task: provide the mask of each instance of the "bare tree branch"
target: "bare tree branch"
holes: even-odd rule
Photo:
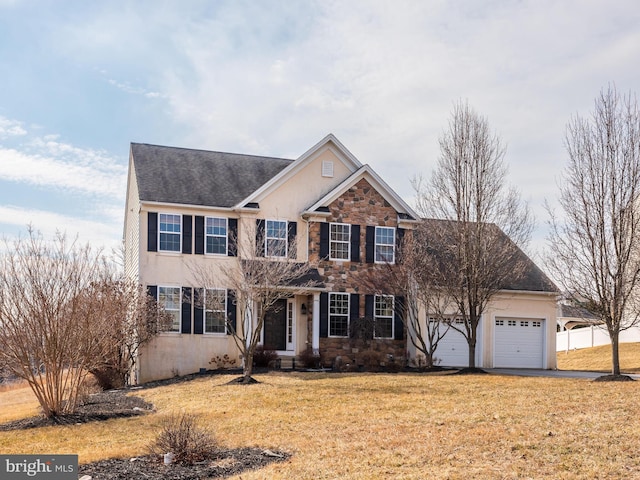
[[[638,247],[640,236],[640,206],[637,201],[640,190],[640,115],[636,98],[631,94],[622,96],[611,86],[606,90],[602,90],[595,101],[594,110],[590,118],[574,116],[567,125],[565,144],[570,159],[563,176],[560,192],[560,203],[564,217],[560,219],[548,208],[551,217],[549,240],[551,252],[546,262],[564,288],[579,300],[587,302],[587,307],[599,315],[605,323],[611,339],[612,351],[612,375],[620,375],[618,347],[620,332],[637,324],[640,319],[640,306],[637,289],[640,276],[640,257]]]
[[[516,280],[524,271],[523,255],[520,248],[527,244],[534,225],[528,208],[521,200],[516,190],[506,188],[507,167],[504,162],[505,149],[499,137],[490,131],[488,120],[476,113],[465,101],[455,105],[447,130],[440,137],[440,155],[436,169],[427,187],[420,178],[414,179],[418,200],[418,208],[423,216],[441,220],[425,220],[417,233],[419,240],[429,246],[431,284],[440,286],[457,307],[454,315],[463,320],[462,328],[450,325],[466,337],[469,348],[469,367],[475,367],[475,352],[477,340],[477,327],[490,300],[509,282]]]

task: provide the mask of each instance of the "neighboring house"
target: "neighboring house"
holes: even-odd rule
[[[321,354],[328,366],[338,356],[352,358],[353,346],[349,340],[349,326],[353,319],[368,317],[375,321],[375,349],[398,358],[415,355],[407,344],[402,314],[403,296],[398,292],[372,291],[369,280],[378,270],[396,262],[396,254],[405,232],[410,233],[420,218],[368,165],[363,165],[331,134],[295,160],[216,152],[133,143],[131,147],[124,232],[126,273],[146,287],[173,317],[173,331],[162,333],[142,349],[136,372],[138,383],[208,369],[213,357],[226,355],[239,361],[237,349],[223,322],[216,321],[190,300],[201,286],[194,281],[193,264],[215,269],[239,261],[246,250],[237,247],[265,237],[264,248],[258,254],[278,262],[278,256],[290,256],[301,262],[310,262],[320,282],[306,291],[283,299],[281,307],[267,316],[262,334],[264,346],[275,349],[280,357],[296,357],[309,350]],[[486,314],[482,327],[479,366],[516,366],[555,367],[555,294],[523,286],[520,290],[505,291]],[[221,299],[220,306],[232,323],[239,314],[233,291],[222,286],[211,293]],[[453,342],[435,355],[443,360],[440,364],[463,365],[447,353]],[[518,345],[522,337],[534,352],[526,356]],[[516,349],[498,346],[513,341]],[[534,341],[529,331],[542,332]],[[500,355],[494,358],[494,344]],[[512,320],[520,327],[511,329]],[[296,252],[288,251],[295,244]]]
[[[574,305],[561,302],[558,306],[558,316],[557,320],[559,332],[576,328],[600,325],[604,322],[597,316],[585,308],[579,305]]]

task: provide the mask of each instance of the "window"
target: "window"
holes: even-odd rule
[[[508,320],[508,326],[516,326],[516,321],[514,320]]]
[[[181,252],[181,244],[180,239],[181,235],[181,216],[173,214],[159,214],[159,251],[170,251]]]
[[[394,305],[394,297],[387,295],[376,295],[375,298],[374,321],[374,336],[377,338],[393,338],[393,327]]]
[[[528,327],[529,323],[528,321],[521,321],[520,324],[520,326],[527,327]]]
[[[349,317],[349,293],[329,293],[329,336],[342,337],[348,337]]]
[[[265,237],[266,247],[266,257],[286,257],[287,253],[287,221],[266,220],[266,233]]]
[[[172,319],[170,331],[176,332],[180,331],[180,324],[181,316],[180,318],[181,302],[180,294],[181,290],[180,287],[158,287],[158,302],[164,309],[165,313],[171,317]]]
[[[504,326],[504,320],[497,320],[496,318],[495,322],[496,326]]]
[[[205,318],[204,333],[226,333],[226,291],[222,289],[207,289],[205,292]]]
[[[384,262],[389,263],[394,263],[395,237],[395,229],[392,227],[375,227],[375,262],[382,263]]]
[[[221,218],[207,217],[206,220],[205,234],[206,240],[206,253],[211,254],[216,254],[227,255],[227,218]]]
[[[330,260],[350,260],[350,224],[332,223],[330,225]]]
[[[539,321],[533,321],[532,324],[533,327],[541,327],[541,322]]]

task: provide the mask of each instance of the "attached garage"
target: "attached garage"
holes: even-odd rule
[[[494,323],[494,367],[499,368],[544,368],[544,358],[545,352],[544,343],[545,319],[512,318],[496,317]]]

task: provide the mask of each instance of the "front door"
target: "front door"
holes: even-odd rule
[[[287,342],[287,299],[280,299],[265,313],[264,330],[264,340],[263,344],[266,349],[278,350],[282,351],[286,350]]]

